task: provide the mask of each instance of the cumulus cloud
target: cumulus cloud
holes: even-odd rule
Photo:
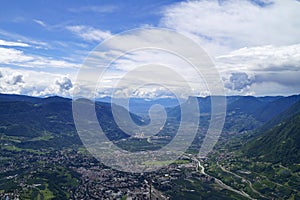
[[[23,79],[23,75],[19,75],[21,74],[12,76],[11,81],[10,79],[8,83],[14,85],[21,83],[24,83]]]
[[[31,70],[27,70],[13,69],[2,67],[1,72],[3,76],[0,80],[0,93],[19,94],[34,96],[41,96],[43,97],[57,95],[62,96],[71,97],[73,91],[76,87],[72,84],[72,80],[67,75],[50,73],[44,72],[38,72]]]
[[[235,73],[232,73],[230,76],[229,80],[225,82],[225,87],[232,90],[242,91],[243,90],[249,88],[250,85],[254,83],[254,80],[248,76],[248,74],[244,72],[239,72]]]
[[[18,93],[21,91],[25,84],[22,73],[21,73],[18,71],[11,71],[8,73],[7,74],[6,68],[2,68],[1,74],[0,77],[0,93]]]
[[[276,88],[277,94],[294,94],[300,92],[300,83],[299,79],[300,75],[300,44],[294,44],[296,45],[278,46],[271,45],[255,47],[246,47],[233,51],[228,54],[216,57],[216,63],[223,77],[227,89],[232,90],[231,93],[235,91],[240,92],[247,92],[251,91],[252,93],[257,95],[276,94],[273,88]]]
[[[85,40],[88,41],[94,41],[98,42],[102,41],[107,38],[110,37],[111,37],[112,34],[108,31],[104,31],[99,29],[96,29],[92,27],[86,26],[67,26],[66,28],[73,33],[79,36]]]
[[[62,91],[66,90],[70,90],[73,86],[71,79],[67,78],[68,77],[64,77],[60,80],[56,80],[55,84],[56,84],[58,85],[60,90]]]
[[[4,75],[0,72],[1,83],[3,85],[4,83],[10,85],[17,85],[21,83],[24,83],[23,76],[22,74],[18,73],[11,73]]]

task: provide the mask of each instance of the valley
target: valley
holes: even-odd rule
[[[77,134],[72,117],[71,106],[71,100],[59,97],[41,98],[1,94],[0,99],[0,142],[1,146],[0,157],[0,199],[10,198],[29,199],[96,199],[100,197],[104,199],[157,199],[206,199],[210,198],[219,199],[296,199],[300,198],[300,191],[299,132],[300,96],[259,98],[249,97],[227,97],[227,116],[223,132],[217,144],[207,157],[200,159],[198,152],[204,137],[210,115],[209,98],[198,98],[199,105],[203,108],[203,114],[200,118],[200,127],[190,148],[177,161],[164,162],[166,166],[155,172],[141,173],[128,173],[112,169],[102,164],[89,153],[82,144],[80,138]],[[129,151],[152,151],[160,148],[169,143],[173,138],[172,134],[178,127],[178,119],[180,115],[176,106],[168,109],[168,124],[156,135],[146,139],[130,137],[120,130],[112,119],[109,103],[97,102],[97,114],[107,134],[114,144]],[[149,161],[146,165],[159,165],[163,163]],[[142,118],[132,112],[133,117],[138,121]],[[280,108],[275,111],[272,109],[275,104]],[[252,109],[247,108],[251,105]]]

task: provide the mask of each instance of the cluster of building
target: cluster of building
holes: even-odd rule
[[[172,164],[152,173],[136,174],[138,173],[126,173],[109,168],[103,165],[89,154],[80,152],[74,149],[64,149],[62,150],[53,150],[46,152],[36,153],[32,153],[24,151],[17,152],[11,160],[7,161],[5,165],[0,166],[1,172],[6,172],[11,175],[4,178],[8,181],[14,181],[16,184],[16,189],[8,192],[0,191],[0,199],[18,199],[24,190],[29,190],[35,188],[39,189],[41,185],[27,181],[40,172],[46,169],[52,171],[58,170],[55,166],[60,166],[73,172],[79,175],[76,179],[77,183],[76,186],[67,186],[63,189],[70,194],[70,199],[126,199],[151,199],[169,199],[168,195],[161,193],[172,189],[174,182],[179,179],[186,179],[193,177],[197,177],[204,181],[210,181],[195,170],[198,163],[187,157],[182,159],[190,161],[179,164]],[[18,171],[26,175],[20,175]]]

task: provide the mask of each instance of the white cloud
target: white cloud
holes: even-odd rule
[[[23,51],[11,48],[4,48],[0,47],[0,64],[19,66],[23,67],[36,68],[68,68],[72,69],[77,68],[81,65],[74,63],[69,62],[62,60],[58,60],[51,58],[34,55],[28,55],[23,52]]]
[[[293,0],[283,0],[265,1],[267,5],[261,6],[250,1],[229,0],[225,1],[189,1],[178,3],[163,9],[163,17],[160,22],[160,26],[174,29],[186,35],[204,47],[213,58],[222,76],[228,94],[253,94],[258,95],[273,94],[268,87],[273,84],[279,94],[299,93],[300,89],[295,80],[294,74],[299,75],[300,59],[300,13],[300,2]],[[201,93],[206,92],[204,87],[196,86],[203,84],[181,59],[175,58],[166,53],[152,51],[144,51],[140,52],[131,52],[114,62],[111,67],[121,71],[108,74],[105,80],[107,88],[121,78],[123,73],[133,70],[137,66],[150,63],[172,66],[180,74],[192,83],[195,90]],[[158,31],[150,35],[146,32],[140,31],[135,34],[123,36],[108,43],[107,47],[111,51],[104,51],[106,55],[98,55],[103,59],[108,59],[117,55],[122,51],[126,51],[138,46],[151,46],[155,47],[165,45],[166,48],[176,44],[175,39]],[[67,28],[88,41],[103,41],[110,33],[83,26],[74,26]],[[181,52],[190,51],[186,44],[181,44]],[[165,80],[171,83],[171,77]],[[144,91],[138,94],[146,94]]]
[[[33,21],[41,26],[46,27],[46,25],[43,21],[35,19]]]
[[[184,34],[193,39],[206,49],[215,62],[220,72],[229,95],[235,94],[268,95],[289,94],[300,93],[300,82],[297,77],[300,77],[300,20],[300,2],[295,0],[281,0],[263,1],[264,5],[262,6],[250,1],[229,0],[225,1],[211,0],[213,1],[204,0],[200,1],[189,1],[177,3],[163,9],[163,17],[160,22],[160,26],[174,29]]]
[[[24,83],[23,79],[23,75],[19,74],[20,75],[16,75],[12,76],[11,81],[10,79],[7,83],[12,85],[16,85],[22,83]]]
[[[14,42],[2,40],[0,38],[0,46],[4,46],[19,47],[30,47],[30,45],[22,42]]]
[[[118,8],[117,6],[111,5],[105,5],[101,6],[87,6],[68,9],[72,12],[77,13],[87,12],[104,13],[108,13],[115,12]]]
[[[257,95],[265,95],[269,94],[272,95],[276,94],[275,89],[277,90],[277,95],[281,94],[285,95],[290,94],[300,93],[300,49],[300,44],[295,45],[281,46],[274,46],[272,45],[238,49],[226,55],[223,55],[216,58],[216,63],[223,77],[225,84],[229,90],[228,92],[232,94],[236,92],[243,94],[246,92],[250,92]]]
[[[24,55],[22,51],[10,48],[4,48],[0,47],[0,64],[20,63],[22,63],[27,62],[32,60],[32,57],[25,55]]]
[[[60,91],[69,90],[73,87],[73,85],[71,79],[67,77],[64,77],[60,80],[56,80],[55,84],[56,84],[60,87]]]
[[[275,0],[267,6],[259,6],[252,2],[248,1],[230,0],[221,2],[216,0],[211,1],[205,0],[200,1],[190,1],[178,3],[165,9],[163,17],[160,24],[161,26],[171,28],[189,35],[196,38],[208,51],[211,55],[219,55],[225,52],[227,48],[232,50],[248,46],[277,45],[288,45],[300,42],[300,11],[300,5],[299,1],[293,0]],[[218,50],[218,48],[224,49],[224,52]]]
[[[278,0],[268,1],[268,5],[260,6],[250,1],[230,0],[225,1],[211,0],[213,1],[203,0],[199,1],[189,1],[177,3],[165,8],[159,26],[174,29],[184,34],[203,46],[213,58],[220,72],[227,90],[228,94],[251,94],[255,95],[299,93],[300,61],[300,3],[295,0]],[[198,94],[206,94],[205,85],[187,64],[180,58],[165,52],[153,51],[142,51],[138,52],[131,52],[112,63],[111,71],[107,71],[103,80],[101,94],[110,94],[112,89],[125,90],[116,86],[119,79],[138,66],[146,64],[158,64],[169,66],[189,81]],[[61,95],[69,95],[71,91],[80,90],[74,81],[74,77],[47,73],[37,73],[26,71],[4,71],[0,72],[1,91],[16,92],[44,96],[52,94]],[[136,46],[169,47],[176,45],[180,46],[182,52],[190,51],[189,45],[183,44],[178,45],[176,38],[158,31],[154,34],[147,34],[147,32],[140,31],[133,35],[128,34],[107,44],[103,52],[98,52],[98,57],[89,60],[91,65],[95,64],[99,65],[113,57],[120,55],[122,51],[126,51]],[[79,68],[78,64],[63,59],[59,60],[30,54],[11,47],[27,47],[37,43],[21,39],[27,43],[0,40],[0,63],[4,66],[16,66],[38,68],[65,68],[69,69]],[[97,29],[93,27],[81,25],[65,27],[71,32],[87,42],[100,42],[112,36],[110,31]],[[135,95],[147,97],[168,94],[164,88],[143,88],[137,91]],[[94,12],[101,13],[112,12],[116,7],[97,7],[90,6],[70,11],[75,12]],[[87,75],[85,85],[81,85],[81,89],[88,88],[88,80],[98,75],[92,66]],[[180,89],[180,83],[172,81],[172,76],[166,77],[160,76],[159,70],[156,78],[163,77],[164,81]],[[148,77],[144,77],[140,74],[136,74],[133,78],[132,86],[138,81],[151,81]],[[35,19],[35,23],[45,27],[44,21]],[[42,46],[48,46],[45,42]],[[34,77],[32,81],[28,78]],[[147,75],[151,73],[143,72]]]
[[[196,45],[190,40],[184,40],[182,35],[179,35],[174,32],[160,29],[140,29],[130,33],[127,32],[107,40],[97,48],[86,62],[86,74],[80,78],[80,82],[85,84],[86,87],[96,85],[90,80],[97,80],[100,74],[96,74],[100,69],[109,65],[109,69],[105,71],[101,84],[102,89],[99,93],[104,94],[106,90],[116,88],[125,92],[124,96],[135,95],[143,95],[144,97],[155,96],[169,96],[170,92],[165,89],[143,89],[142,92],[134,92],[131,88],[147,83],[158,83],[167,87],[172,90],[180,93],[184,97],[190,96],[192,92],[186,89],[186,84],[190,85],[193,91],[193,95],[197,95],[207,93],[207,89],[205,81],[212,81],[202,77],[193,66],[184,59],[191,61],[200,65],[204,70],[200,73],[210,73],[208,69],[211,64],[207,62],[206,54]],[[116,84],[121,80],[123,81],[123,86]],[[140,67],[145,66],[149,67],[139,71]],[[181,76],[181,79],[175,77],[175,73]],[[162,66],[168,67],[169,71],[163,68]],[[116,57],[117,60],[113,61]]]
[[[110,37],[111,37],[111,33],[108,31],[103,31],[99,29],[96,29],[92,27],[86,26],[69,26],[65,28],[69,29],[68,30],[84,39],[84,40],[89,41],[94,41],[98,42],[102,41],[107,38]]]
[[[44,49],[48,49],[50,45],[48,43],[40,41],[37,41],[31,38],[25,37],[21,35],[14,33],[5,31],[5,30],[0,29],[0,34],[2,37],[11,39],[16,40],[18,41],[18,43],[23,43],[21,44],[23,47],[28,45],[26,45],[27,43],[30,47],[34,47],[38,49],[42,48]],[[18,40],[22,41],[23,42],[19,42],[20,41]]]
[[[253,79],[249,77],[247,73],[243,72],[235,72],[230,75],[229,81],[225,83],[225,87],[229,89],[238,91],[242,91],[246,89],[249,89],[249,85],[250,87],[253,83]]]
[[[229,53],[229,54],[216,57],[216,61],[220,63],[222,69],[226,70],[230,70],[241,69],[253,71],[253,70],[258,71],[283,71],[287,70],[296,71],[300,70],[300,42],[299,44],[284,46],[277,46],[271,45],[255,47],[247,48],[247,47],[236,50]]]
[[[285,95],[299,93],[300,78],[300,43],[293,45],[289,45],[279,46],[271,45],[252,47],[246,47],[232,51],[227,54],[215,57],[214,59],[218,69],[224,82],[225,88],[228,95]],[[170,67],[187,80],[194,89],[195,95],[209,94],[209,90],[205,86],[205,80],[209,81],[208,77],[204,77],[200,79],[191,66],[180,57],[164,51],[158,47],[171,47],[176,39],[170,36],[165,39],[157,32],[157,34],[147,35],[146,32],[142,33],[122,36],[111,42],[109,40],[106,47],[98,51],[98,58],[95,58],[95,63],[108,59],[122,55],[122,51],[126,51],[132,49],[136,46],[154,46],[152,50],[147,49],[138,50],[134,52],[128,52],[112,63],[110,67],[111,71],[107,71],[104,77],[102,84],[105,90],[113,88],[117,88],[125,91],[127,96],[131,91],[123,88],[119,88],[116,84],[124,75],[140,66],[148,64],[156,64]],[[135,74],[129,81],[129,88],[139,84],[139,82],[150,82],[157,79],[151,77],[151,68],[148,72],[144,72],[140,74]],[[135,94],[146,97],[159,95],[162,96],[169,94],[166,90],[158,90],[151,89],[144,89]],[[172,76],[166,77],[158,70],[155,76],[165,81],[169,86],[176,87],[180,91],[182,84],[178,81],[174,81]],[[190,51],[189,46],[181,44],[181,51]],[[109,51],[101,51],[107,47],[111,50]],[[272,84],[274,88],[271,90]],[[102,89],[102,94],[105,93]]]
[[[42,72],[38,72],[30,70],[22,70],[2,67],[0,68],[2,76],[0,79],[0,93],[23,94],[33,96],[50,96],[57,95],[70,97],[73,91],[77,87],[73,85],[73,84],[71,79],[69,75],[58,74]]]

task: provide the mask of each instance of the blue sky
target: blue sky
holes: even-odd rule
[[[266,0],[244,1],[233,0],[211,1],[176,1],[172,0],[160,1],[143,1],[133,0],[125,1],[109,0],[59,1],[42,0],[14,1],[3,0],[0,4],[0,92],[43,96],[55,95],[70,96],[76,85],[75,81],[77,72],[88,53],[101,42],[115,34],[135,28],[148,27],[166,28],[177,31],[193,39],[203,47],[215,63],[221,74],[227,94],[254,95],[287,95],[299,93],[300,49],[300,42],[299,1],[293,0]]]
[[[63,1],[54,2],[50,1],[18,1],[18,3],[7,1],[2,1],[0,11],[0,39],[21,40],[23,37],[29,40],[33,40],[39,42],[46,42],[50,47],[45,52],[43,48],[34,52],[43,55],[50,55],[56,57],[68,56],[73,49],[77,50],[81,50],[77,45],[83,42],[77,36],[70,33],[66,28],[68,26],[83,25],[92,27],[96,29],[106,30],[112,33],[118,33],[130,29],[142,26],[146,24],[156,26],[161,16],[161,8],[176,1],[149,1],[146,3],[137,0],[133,1]],[[87,43],[88,47],[92,48],[96,43]],[[61,44],[67,45],[67,49],[63,48]],[[88,48],[82,48],[85,50]]]

